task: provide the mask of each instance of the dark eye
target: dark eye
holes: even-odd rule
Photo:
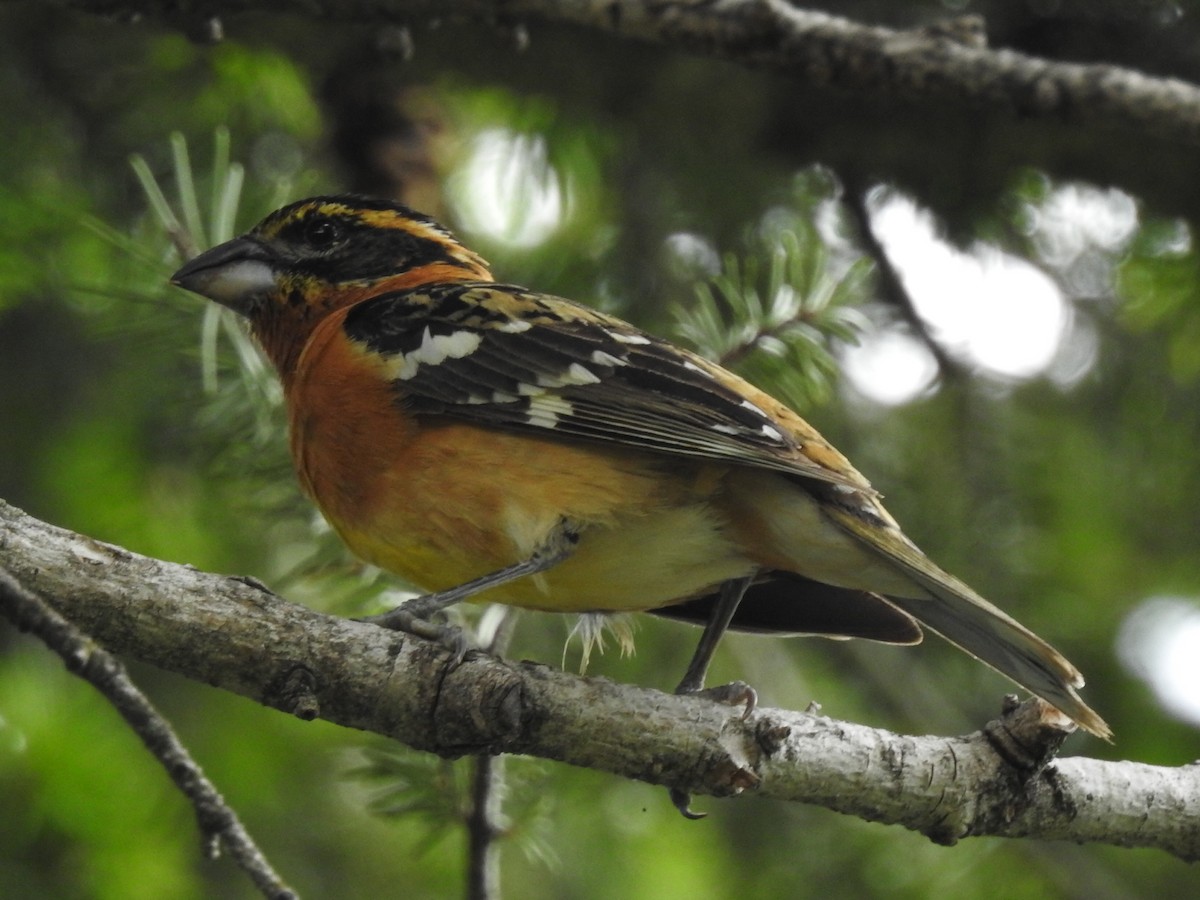
[[[315,219],[308,222],[304,229],[304,240],[312,248],[318,250],[328,250],[340,243],[343,237],[343,229],[337,224],[327,219]]]

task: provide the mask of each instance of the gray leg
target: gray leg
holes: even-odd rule
[[[731,704],[745,704],[744,717],[752,713],[757,701],[756,693],[747,683],[738,681],[705,690],[704,686],[708,669],[718,644],[728,628],[745,593],[753,579],[752,575],[725,582],[685,674],[675,691],[676,694],[700,694],[719,702]],[[672,802],[683,816],[690,819],[703,818],[706,814],[690,810],[690,793],[673,788],[669,791]]]
[[[447,640],[448,628],[430,623],[430,617],[450,606],[481,592],[510,582],[519,578],[546,571],[569,557],[578,543],[579,534],[564,520],[538,549],[527,559],[449,589],[420,596],[382,614],[360,620],[387,628],[404,631],[434,640]]]
[[[675,694],[686,694],[697,693],[703,690],[708,669],[718,644],[727,630],[746,591],[753,580],[753,575],[728,581],[723,584],[709,620],[706,624],[685,675],[675,690]],[[711,690],[720,691],[720,687]]]

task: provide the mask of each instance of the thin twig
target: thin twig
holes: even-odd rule
[[[503,756],[481,755],[475,757],[471,783],[470,808],[465,822],[468,836],[468,875],[466,897],[470,900],[497,900],[500,896],[500,862],[498,838],[502,837],[506,829],[502,808],[505,785],[505,761]],[[497,611],[500,618],[485,648],[489,653],[503,655],[511,639],[515,617],[511,608]]]
[[[784,320],[771,325],[758,328],[753,335],[731,347],[714,360],[720,365],[727,368],[734,368],[753,352],[761,346],[764,341],[770,338],[780,339],[790,329],[799,323],[804,323],[811,317],[807,310],[802,310]]]
[[[470,796],[471,808],[466,820],[468,843],[467,900],[497,900],[500,896],[500,866],[498,838],[503,835],[502,808],[505,757],[501,756],[476,756],[474,760]]]
[[[204,774],[167,722],[130,679],[122,663],[13,578],[8,571],[0,567],[0,610],[21,630],[34,634],[64,660],[68,670],[92,684],[128,723],[194,807],[208,858],[218,857],[222,843],[249,876],[262,895],[273,900],[295,900],[299,896],[283,882],[251,838],[234,811]]]

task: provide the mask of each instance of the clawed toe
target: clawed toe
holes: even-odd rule
[[[677,691],[677,693],[685,693],[692,696],[702,697],[723,704],[733,706],[743,705],[742,719],[748,718],[757,706],[757,694],[753,687],[742,681],[735,681],[730,683],[694,691]]]
[[[404,604],[383,614],[362,618],[358,620],[392,630],[400,631],[435,642],[449,650],[453,656],[452,665],[459,665],[471,644],[462,628],[432,621],[419,615],[414,615]]]
[[[675,694],[700,697],[731,706],[744,706],[741,716],[743,720],[749,717],[757,706],[757,693],[750,685],[742,681],[737,681],[705,689],[690,688],[686,679],[676,690]],[[669,792],[671,802],[684,817],[690,820],[704,819],[707,813],[693,811],[690,807],[691,793],[672,787]]]
[[[670,798],[672,803],[679,812],[686,818],[690,820],[698,820],[706,817],[708,813],[693,811],[690,807],[691,797],[691,793],[672,787],[669,791]]]

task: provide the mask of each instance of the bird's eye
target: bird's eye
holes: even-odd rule
[[[316,219],[311,221],[305,226],[304,233],[305,242],[315,250],[328,250],[340,242],[343,236],[343,230],[339,225],[327,219]]]

